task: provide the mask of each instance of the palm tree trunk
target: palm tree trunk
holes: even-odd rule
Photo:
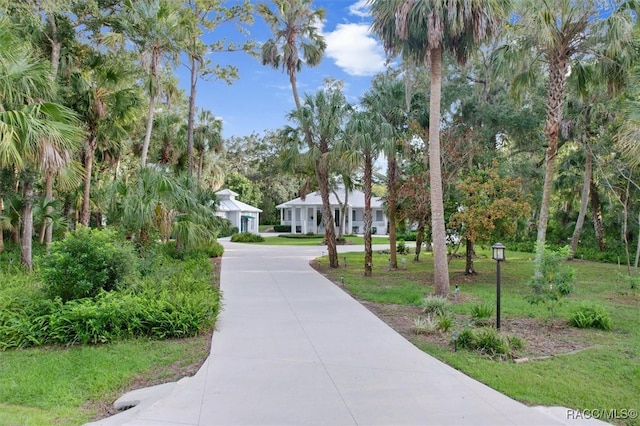
[[[605,240],[604,229],[602,222],[602,205],[599,196],[598,190],[592,175],[592,179],[590,185],[591,204],[592,216],[593,224],[599,251],[604,251],[606,248]]]
[[[87,143],[85,154],[85,177],[82,206],[81,211],[80,223],[85,226],[89,226],[90,214],[90,193],[93,162],[96,146],[96,141],[92,135],[91,138]]]
[[[40,240],[41,245],[44,241],[45,246],[45,250],[48,255],[50,252],[50,247],[52,240],[52,232],[53,222],[51,216],[53,209],[53,207],[49,205],[53,198],[53,173],[50,171],[46,171],[45,176],[45,202],[46,200],[45,217],[43,223],[43,227],[41,231]]]
[[[196,92],[198,72],[195,57],[190,55],[191,74],[190,87],[189,106],[188,117],[187,146],[188,172],[189,176],[193,176],[193,154],[194,142],[195,110]]]
[[[568,259],[572,260],[575,255],[584,223],[588,206],[590,191],[590,185],[592,173],[592,161],[593,159],[591,153],[587,147],[586,152],[585,170],[584,174],[580,208],[573,235],[570,243],[570,247]]]
[[[149,101],[149,107],[147,119],[146,131],[141,156],[141,165],[143,168],[146,167],[148,152],[151,136],[153,123],[154,113],[155,98],[152,94]]]
[[[556,166],[556,158],[558,150],[558,141],[560,124],[562,120],[562,113],[563,103],[566,85],[567,63],[567,59],[563,52],[559,51],[554,53],[551,59],[548,91],[547,98],[547,114],[545,128],[545,132],[548,136],[548,146],[545,155],[545,171],[542,197],[537,232],[537,241],[535,275],[541,274],[541,264],[548,222],[551,197]]]
[[[299,97],[297,86],[297,80],[295,70],[289,72],[290,83],[292,88],[292,91],[297,111],[301,109],[301,103]]]
[[[371,236],[372,218],[371,202],[372,194],[372,158],[371,153],[367,151],[364,155],[364,179],[363,183],[364,195],[364,245],[365,249],[364,274],[367,278],[372,275],[372,261],[373,257],[372,246],[372,234]]]
[[[428,153],[430,177],[430,193],[432,224],[432,231],[434,266],[434,280],[435,294],[441,296],[447,296],[450,290],[446,244],[446,234],[444,213],[440,145],[440,136],[439,132],[442,74],[442,49],[431,49],[430,56],[431,61],[430,78],[429,144]]]
[[[388,156],[388,175],[387,182],[388,204],[388,229],[390,250],[389,269],[397,269],[397,252],[396,229],[396,201],[397,165],[395,154]]]
[[[329,266],[332,268],[338,268],[339,264],[336,244],[336,240],[334,218],[331,208],[329,196],[330,191],[328,181],[328,169],[326,156],[321,154],[320,158],[316,162],[316,171],[323,207],[323,222],[325,229],[325,236],[329,258]]]
[[[22,222],[21,245],[21,262],[29,272],[32,268],[32,248],[33,226],[33,204],[34,194],[31,180],[27,177],[23,183],[23,199]]]
[[[199,154],[199,161],[197,177],[197,187],[199,188],[201,185],[202,171],[203,167],[204,155],[204,151],[200,151]]]

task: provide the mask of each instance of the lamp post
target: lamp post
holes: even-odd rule
[[[506,247],[500,243],[497,243],[492,246],[492,259],[496,260],[497,264],[497,271],[496,306],[496,315],[497,313],[496,322],[496,329],[500,331],[500,286],[501,282],[500,271],[500,262],[505,260],[505,251]]]

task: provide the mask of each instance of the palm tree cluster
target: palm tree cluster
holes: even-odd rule
[[[358,179],[365,193],[365,275],[371,275],[371,201],[375,160],[380,156],[387,158],[386,195],[391,269],[396,268],[396,227],[412,222],[433,247],[435,294],[449,294],[450,240],[467,240],[467,257],[473,256],[473,241],[488,242],[491,238],[528,239],[535,222],[538,259],[544,246],[551,213],[561,217],[569,205],[552,206],[552,194],[558,185],[557,161],[575,161],[581,150],[584,176],[579,211],[571,240],[575,254],[590,199],[599,249],[604,251],[601,201],[591,167],[598,154],[602,180],[619,201],[624,213],[624,236],[628,261],[628,220],[632,199],[639,188],[634,177],[636,129],[623,115],[634,116],[635,103],[623,101],[637,96],[631,89],[638,57],[637,6],[633,1],[610,2],[536,1],[483,0],[477,1],[404,0],[369,0],[373,21],[371,29],[381,39],[391,61],[401,63],[373,79],[371,88],[356,106],[347,104],[339,82],[329,81],[325,88],[300,100],[296,74],[303,64],[314,67],[321,59],[326,45],[317,32],[317,20],[324,16],[324,9],[314,10],[310,0],[276,0],[271,8],[264,4],[257,9],[272,29],[274,38],[262,45],[262,64],[284,69],[290,80],[296,109],[289,114],[294,125],[282,131],[287,169],[306,176],[321,191],[330,265],[338,267],[328,195],[330,182],[339,176],[344,184]],[[617,141],[614,148],[631,157],[631,162],[607,154],[603,140]],[[476,219],[464,211],[485,211],[501,208],[500,213]],[[564,231],[554,220],[554,244],[562,243]],[[476,178],[482,175],[505,180],[501,185]],[[504,223],[508,211],[512,223]],[[615,114],[609,109],[618,101]],[[467,273],[474,273],[470,260]],[[562,146],[572,147],[561,153]],[[636,266],[640,255],[638,243]]]
[[[187,2],[164,0],[102,2],[86,1],[1,2],[0,7],[0,141],[0,252],[4,249],[4,232],[20,245],[21,260],[27,269],[32,269],[34,236],[48,249],[54,235],[62,236],[67,229],[77,226],[102,226],[106,219],[141,244],[152,238],[175,238],[178,249],[214,237],[221,223],[215,212],[214,186],[203,186],[211,154],[221,148],[221,125],[209,111],[198,111],[195,105],[196,81],[206,76],[216,76],[230,83],[237,75],[237,69],[212,64],[206,55],[218,51],[251,49],[251,43],[238,47],[220,41],[209,45],[202,42],[202,34],[228,22],[244,25],[252,22],[252,6],[247,3],[227,8],[212,0],[194,0]],[[177,89],[176,68],[185,57],[192,74],[191,92],[188,101]]]

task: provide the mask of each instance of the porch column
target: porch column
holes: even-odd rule
[[[352,207],[350,204],[347,209],[347,215],[345,219],[348,222],[344,222],[347,224],[345,232],[348,234],[352,234],[353,232],[353,218]]]
[[[307,232],[308,212],[308,207],[304,206],[301,212],[301,223],[302,221],[301,230],[302,234],[306,234]]]

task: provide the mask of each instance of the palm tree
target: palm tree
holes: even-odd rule
[[[222,127],[222,121],[214,116],[209,110],[204,110],[199,113],[198,122],[194,128],[194,148],[197,153],[198,163],[196,186],[199,187],[201,186],[205,164],[205,158],[207,153],[219,153],[223,150]]]
[[[364,271],[364,276],[371,276],[373,259],[372,240],[371,230],[372,226],[372,211],[371,206],[374,162],[388,139],[393,139],[393,128],[382,118],[377,110],[356,111],[352,116],[347,126],[347,139],[351,140],[353,145],[349,155],[360,161],[363,169],[363,190],[365,198],[364,214],[363,218],[364,226],[364,244],[365,248]]]
[[[454,55],[459,62],[464,63],[471,52],[483,41],[497,32],[504,18],[509,0],[480,0],[471,2],[466,0],[371,0],[371,9],[374,19],[372,28],[381,38],[387,51],[393,54],[402,53],[403,57],[418,63],[424,62],[430,69],[430,79],[429,142],[428,147],[431,197],[433,243],[434,247],[434,271],[435,293],[444,296],[449,293],[449,282],[447,256],[440,149],[440,109],[442,74],[442,58],[445,51]]]
[[[80,223],[89,226],[91,185],[95,155],[98,149],[109,149],[128,137],[129,133],[137,122],[143,105],[141,94],[136,85],[136,74],[124,55],[103,55],[96,52],[91,52],[85,60],[86,67],[75,71],[70,77],[70,93],[69,100],[84,122],[86,131],[82,158],[85,171],[82,205],[80,213]]]
[[[0,167],[12,166],[19,174],[22,190],[22,208],[21,261],[30,270],[32,266],[32,250],[34,185],[41,171],[59,170],[68,163],[71,154],[77,147],[83,132],[76,124],[76,115],[70,110],[58,104],[34,100],[52,98],[55,90],[50,65],[34,57],[32,46],[14,36],[10,24],[0,21]]]
[[[146,131],[141,154],[141,166],[145,168],[146,164],[153,124],[155,103],[160,91],[161,69],[163,59],[168,57],[172,63],[177,62],[180,51],[185,35],[185,28],[189,27],[182,9],[182,3],[171,0],[126,0],[124,4],[123,23],[127,37],[137,46],[141,54],[141,63],[146,68],[148,75],[148,85],[149,107],[147,117]]]
[[[298,93],[296,73],[301,70],[303,63],[311,67],[319,64],[326,48],[326,42],[319,32],[317,24],[325,18],[325,10],[320,8],[315,11],[311,9],[312,0],[273,0],[277,12],[272,11],[265,3],[258,4],[257,11],[271,28],[274,36],[262,45],[262,65],[270,65],[276,69],[281,68],[288,74],[293,93],[296,109],[302,108]]]
[[[322,217],[327,245],[330,267],[335,268],[339,266],[333,213],[331,208],[329,180],[331,171],[332,155],[336,155],[334,149],[342,139],[342,127],[347,114],[351,108],[340,90],[334,89],[325,91],[318,91],[315,96],[306,96],[304,104],[300,109],[293,110],[289,115],[289,119],[298,124],[298,128],[285,127],[285,133],[289,135],[289,139],[296,142],[301,140],[297,137],[301,134],[309,135],[311,143],[306,142],[308,150],[306,154],[307,159],[313,164],[316,178],[320,191],[323,207]]]
[[[385,144],[381,148],[387,159],[387,195],[388,217],[388,229],[390,244],[390,269],[397,269],[396,224],[397,188],[399,183],[400,173],[398,162],[398,150],[403,144],[402,139],[407,117],[406,110],[406,89],[403,81],[390,75],[382,75],[372,81],[372,88],[363,96],[362,103],[368,110],[377,114],[377,118],[388,124],[388,128],[393,132],[391,136],[384,139]]]
[[[540,75],[547,75],[546,120],[544,131],[548,138],[548,145],[545,151],[545,171],[542,197],[537,230],[537,246],[536,265],[540,264],[546,234],[558,149],[559,134],[563,117],[567,80],[573,69],[579,70],[583,61],[599,63],[600,73],[596,78],[613,82],[635,57],[636,44],[633,29],[638,10],[634,12],[635,2],[625,1],[616,6],[603,6],[601,2],[594,0],[579,2],[567,0],[543,1],[528,0],[522,1],[515,27],[519,32],[515,43],[509,43],[500,50],[494,60],[497,70],[505,69],[514,64],[509,58],[515,58],[520,66],[513,83],[516,88],[526,85]],[[542,73],[537,72],[541,66],[547,71]],[[512,67],[508,73],[514,73]],[[527,62],[523,58],[532,59]],[[536,273],[540,272],[537,265]]]

